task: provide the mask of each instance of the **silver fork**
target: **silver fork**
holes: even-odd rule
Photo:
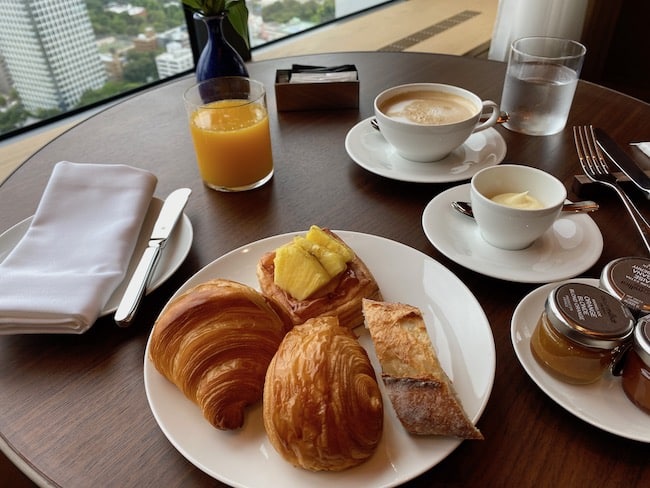
[[[650,225],[643,216],[617,182],[616,177],[610,173],[608,166],[600,149],[596,143],[596,139],[593,130],[593,126],[574,126],[573,131],[575,143],[579,159],[584,173],[592,181],[604,185],[614,190],[619,196],[633,220],[647,249],[650,253]]]

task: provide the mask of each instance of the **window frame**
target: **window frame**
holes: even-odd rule
[[[61,113],[2,134],[0,134],[0,143],[8,139],[75,117],[104,108],[148,89],[188,75],[194,72],[198,59],[207,39],[205,28],[197,27],[202,23],[194,19],[193,13],[183,4],[184,14],[194,61],[194,67],[167,77],[147,83],[133,89],[125,91],[99,101]],[[224,35],[246,62],[252,61],[252,53],[257,47],[262,48],[290,39],[353,16],[362,15],[366,12],[381,6],[391,3],[396,0],[378,0],[376,4],[314,26],[299,32],[269,42],[251,49],[246,44],[235,31],[229,22],[224,22]]]

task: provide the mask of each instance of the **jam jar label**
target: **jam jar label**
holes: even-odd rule
[[[625,258],[615,263],[610,270],[610,285],[619,296],[623,302],[635,309],[643,309],[650,306],[650,260],[638,258]]]
[[[616,339],[629,333],[632,325],[631,315],[616,298],[598,288],[589,285],[578,283],[568,283],[557,288],[555,297],[558,310],[567,320],[568,326],[588,336],[605,339]]]

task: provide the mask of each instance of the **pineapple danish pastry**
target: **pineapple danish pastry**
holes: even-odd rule
[[[222,430],[236,429],[243,425],[246,406],[259,401],[262,397],[264,378],[269,364],[291,323],[275,303],[252,288],[229,280],[217,279],[196,286],[173,300],[161,313],[154,326],[150,341],[150,358],[158,371],[181,390],[187,397],[199,406],[205,418],[215,427]]]
[[[322,316],[337,316],[341,325],[351,329],[363,324],[361,302],[363,298],[381,299],[380,290],[372,274],[365,264],[343,240],[333,232],[313,225],[305,235],[296,237],[289,243],[263,255],[257,266],[257,275],[262,293],[275,299],[287,312],[295,325],[301,324],[311,318]]]
[[[381,438],[383,427],[383,401],[374,371],[366,352],[350,330],[339,325],[336,316],[312,318],[304,324],[294,327],[286,336],[268,368],[264,387],[263,404],[263,421],[269,440],[279,454],[293,465],[314,471],[340,471],[361,464],[372,456]]]

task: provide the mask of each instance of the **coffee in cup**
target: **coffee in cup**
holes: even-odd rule
[[[473,133],[494,126],[499,116],[499,107],[493,101],[483,101],[475,94],[459,87],[435,83],[415,83],[390,88],[377,95],[374,102],[374,111],[381,133],[403,158],[418,162],[431,162],[441,160],[458,147]],[[489,118],[480,123],[481,114],[487,110],[491,111]]]
[[[418,124],[425,124],[440,125],[451,124],[463,121],[472,117],[476,113],[475,105],[467,99],[455,94],[441,91],[418,90],[399,93],[386,99],[379,105],[379,109],[385,114],[392,119]]]

